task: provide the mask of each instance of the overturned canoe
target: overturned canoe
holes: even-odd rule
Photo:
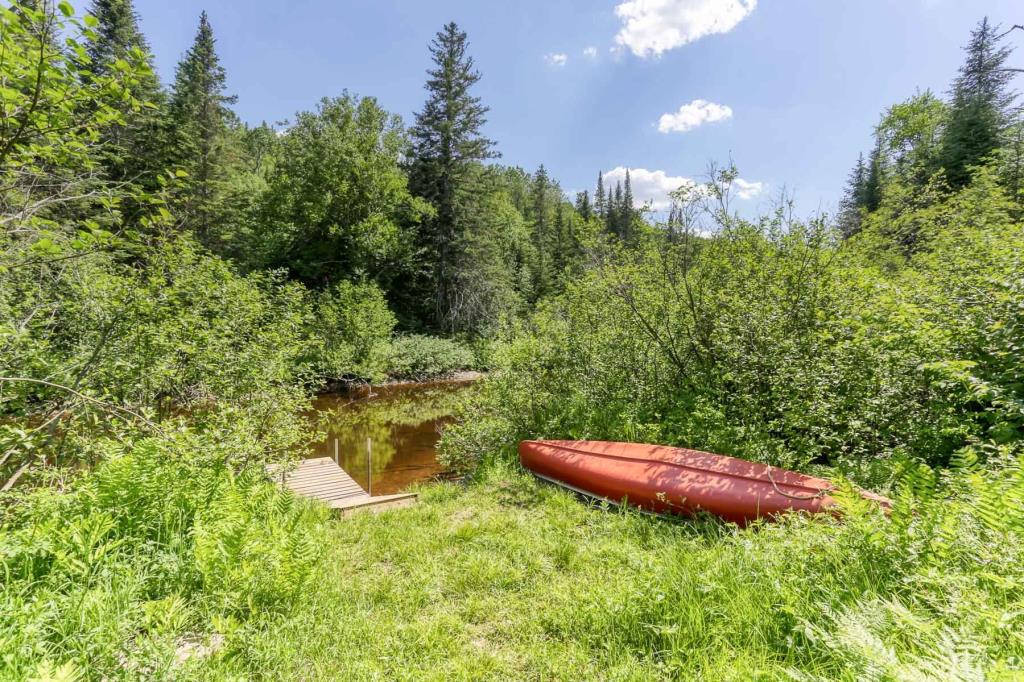
[[[522,441],[519,447],[520,460],[525,467],[541,478],[583,494],[619,504],[626,503],[654,513],[691,515],[702,510],[743,526],[756,519],[790,511],[823,512],[836,503],[829,495],[834,486],[828,481],[758,463],[682,448],[642,444],[595,441]],[[885,498],[865,492],[865,496],[887,507],[890,503]]]

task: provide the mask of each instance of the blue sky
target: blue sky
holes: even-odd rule
[[[283,120],[345,90],[374,97],[409,123],[422,104],[430,38],[446,22],[453,19],[468,32],[473,56],[484,76],[476,91],[491,108],[486,133],[499,144],[503,162],[533,170],[542,162],[568,192],[592,187],[598,172],[631,167],[638,195],[658,200],[683,178],[699,178],[710,161],[734,160],[743,179],[744,213],[764,209],[783,186],[795,195],[800,213],[834,209],[856,154],[869,148],[871,130],[884,108],[924,88],[944,93],[961,61],[961,49],[975,23],[985,14],[998,24],[1024,23],[1024,4],[1016,0],[367,0],[135,0],[163,80],[171,81],[175,64],[191,42],[200,10],[208,11],[239,116],[251,123]],[[1024,48],[1014,60],[1024,67]]]

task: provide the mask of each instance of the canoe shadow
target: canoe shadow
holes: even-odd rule
[[[543,500],[542,492],[538,486],[510,483],[506,482],[499,485],[496,492],[495,499],[501,507],[529,509],[539,506]]]

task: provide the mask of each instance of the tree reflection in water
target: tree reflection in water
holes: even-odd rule
[[[366,388],[343,394],[326,394],[315,399],[312,417],[318,421],[327,438],[311,445],[309,457],[334,457],[334,443],[337,438],[340,464],[363,488],[367,489],[367,438],[372,439],[372,476],[373,494],[390,494],[402,491],[415,482],[429,478],[441,472],[436,456],[436,445],[444,425],[451,422],[457,406],[471,389],[471,384],[463,382],[434,382],[430,383],[373,387],[371,395]]]

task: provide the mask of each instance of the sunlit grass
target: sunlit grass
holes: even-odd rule
[[[949,565],[941,578],[918,559],[871,535],[879,520],[840,522],[792,518],[786,523],[742,531],[713,521],[673,522],[629,512],[599,510],[562,491],[537,484],[521,474],[500,469],[469,489],[449,484],[425,487],[418,507],[376,515],[362,515],[334,523],[331,545],[315,588],[285,619],[267,619],[234,636],[227,655],[200,674],[217,676],[240,668],[273,679],[617,679],[981,679],[982,671],[1009,665],[1024,652],[1024,639],[988,622],[998,612],[1014,623],[1014,605],[1021,606],[1020,570],[1012,568],[1013,545],[997,568],[1014,587],[1007,592],[980,584],[976,565]]]

